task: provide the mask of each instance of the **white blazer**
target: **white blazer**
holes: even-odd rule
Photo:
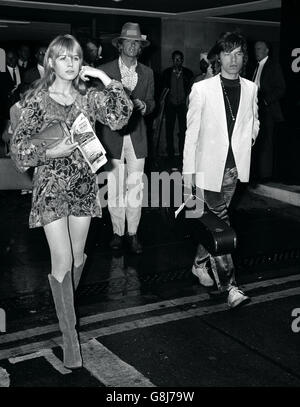
[[[196,185],[200,188],[217,192],[221,190],[222,182],[229,145],[229,140],[225,107],[222,88],[220,80],[220,74],[194,84],[189,99],[189,107],[187,115],[187,126],[183,158],[183,173],[195,174]],[[241,90],[239,106],[231,141],[233,153],[240,181],[245,182],[249,181],[251,147],[257,136],[259,128],[257,101],[257,85],[246,79],[240,77]]]

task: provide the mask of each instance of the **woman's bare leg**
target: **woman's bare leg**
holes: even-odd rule
[[[69,216],[69,230],[72,250],[74,262],[74,267],[78,267],[83,263],[84,259],[84,251],[91,220],[91,217],[85,216],[87,217],[81,217]]]
[[[46,236],[50,251],[51,259],[51,274],[61,283],[66,273],[71,270],[72,266],[72,251],[69,231],[68,224],[68,218],[65,217],[52,222],[44,227],[45,234]]]

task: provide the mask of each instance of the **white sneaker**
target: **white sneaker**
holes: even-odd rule
[[[240,305],[248,303],[250,301],[250,297],[246,296],[244,292],[237,287],[235,286],[231,286],[228,291],[228,296],[227,301],[228,305],[230,308],[234,308]]]
[[[214,285],[214,283],[213,279],[209,276],[208,271],[206,264],[207,262],[203,261],[205,262],[203,262],[199,264],[194,263],[193,267],[192,268],[192,273],[199,278],[200,284],[207,287],[210,287]]]

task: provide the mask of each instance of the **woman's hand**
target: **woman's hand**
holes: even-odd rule
[[[54,159],[55,158],[67,157],[68,156],[77,148],[78,144],[77,142],[73,143],[72,144],[69,137],[65,137],[64,139],[60,140],[46,150],[46,158]]]
[[[88,81],[89,80],[89,76],[91,77],[100,79],[103,82],[104,86],[108,86],[110,84],[111,80],[109,76],[103,71],[99,69],[93,67],[87,66],[82,66],[80,71],[79,73],[80,79],[84,81]]]

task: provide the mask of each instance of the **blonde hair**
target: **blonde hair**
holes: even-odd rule
[[[50,44],[47,49],[44,59],[44,74],[42,78],[34,82],[33,87],[28,91],[26,95],[26,100],[34,96],[42,90],[47,90],[54,82],[56,77],[54,68],[51,65],[50,60],[54,61],[61,55],[65,53],[67,54],[71,54],[74,52],[79,56],[80,62],[80,69],[82,64],[83,58],[83,52],[81,47],[79,43],[74,36],[68,34],[57,36]],[[73,85],[76,90],[81,94],[85,94],[87,89],[85,84],[80,78],[78,74],[77,76],[73,81]]]

